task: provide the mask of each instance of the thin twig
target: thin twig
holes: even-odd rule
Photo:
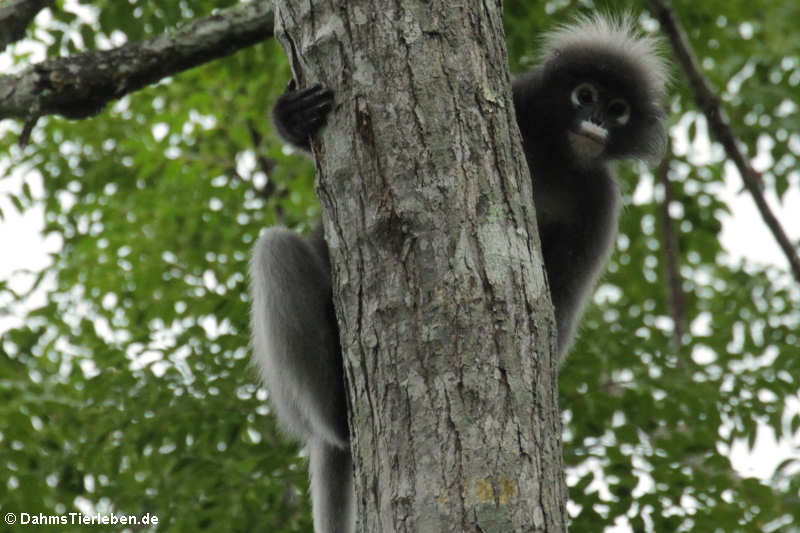
[[[753,169],[740,148],[740,144],[725,117],[721,101],[700,69],[695,55],[690,45],[685,31],[678,21],[674,12],[667,0],[651,0],[651,9],[655,17],[660,21],[661,27],[669,39],[676,56],[687,76],[697,104],[707,118],[711,130],[716,140],[722,144],[728,157],[733,161],[742,177],[745,186],[753,198],[762,218],[771,231],[786,257],[796,281],[800,282],[800,258],[795,247],[788,237],[767,203],[762,190],[760,174]]]

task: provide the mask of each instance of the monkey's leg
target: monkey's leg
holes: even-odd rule
[[[319,440],[309,441],[311,492],[315,533],[351,533],[354,529],[354,507],[355,499],[353,489],[353,466],[349,447],[341,448]]]
[[[296,434],[304,438],[324,439],[341,447],[348,447],[347,413],[341,353],[331,299],[330,274],[327,265],[309,243],[293,232],[283,228],[270,228],[255,245],[251,265],[253,303],[252,322],[254,358],[258,365],[279,419]]]

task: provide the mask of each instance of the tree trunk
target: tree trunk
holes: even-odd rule
[[[319,168],[318,192],[334,271],[334,296],[346,366],[360,532],[566,532],[560,413],[557,406],[557,367],[554,320],[544,277],[529,177],[514,117],[499,1],[278,0],[276,4],[276,28],[293,65],[300,87],[319,82],[336,91],[336,107],[314,148]]]

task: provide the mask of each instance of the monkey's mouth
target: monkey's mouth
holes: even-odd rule
[[[576,156],[582,159],[593,159],[601,155],[604,150],[608,136],[608,131],[604,128],[598,125],[588,121],[583,121],[577,130],[570,130],[568,133],[569,142]]]

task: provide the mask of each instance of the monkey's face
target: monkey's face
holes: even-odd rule
[[[570,164],[585,168],[589,168],[613,159],[636,158],[657,161],[663,153],[666,145],[666,133],[660,99],[664,96],[661,89],[654,86],[643,67],[618,50],[596,49],[582,46],[560,50],[542,65],[539,81],[540,85],[535,120],[545,120],[541,130],[545,135],[543,143],[551,143]],[[556,131],[555,135],[549,134],[553,127]]]
[[[575,84],[568,93],[571,119],[567,130],[567,138],[570,150],[579,164],[588,165],[594,162],[599,158],[608,156],[608,150],[613,138],[627,125],[631,117],[631,107],[625,97],[607,89],[604,85],[590,81],[582,81]]]

